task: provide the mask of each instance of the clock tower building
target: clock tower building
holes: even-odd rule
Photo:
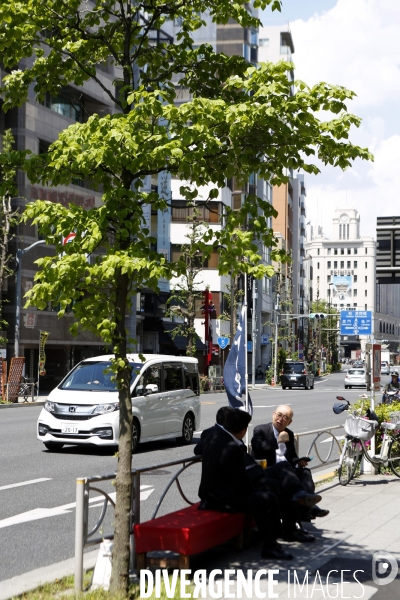
[[[360,216],[357,210],[351,208],[347,209],[335,209],[335,216],[333,219],[333,237],[338,240],[354,240],[360,238]]]

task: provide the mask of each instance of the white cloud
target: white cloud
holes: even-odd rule
[[[355,91],[358,97],[353,106],[377,106],[389,97],[400,93],[400,46],[398,42],[400,9],[398,0],[342,0],[338,0],[337,5],[332,9],[307,21],[293,21],[291,28],[296,49],[294,60],[297,70],[297,75],[308,83],[314,83],[321,80],[334,84],[343,85]]]
[[[375,156],[375,162],[356,161],[353,167],[345,172],[328,167],[321,167],[321,174],[316,177],[306,176],[307,196],[307,219],[324,227],[325,235],[330,236],[334,208],[355,207],[361,214],[361,235],[375,235],[376,216],[400,214],[400,205],[398,201],[398,158],[400,154],[400,120],[398,114],[398,98],[400,94],[400,51],[399,36],[400,0],[338,0],[335,7],[306,21],[295,21],[290,24],[296,51],[293,57],[296,68],[296,77],[312,84],[321,81],[345,86],[357,92],[357,98],[348,105],[348,109],[362,117],[363,121],[359,129],[353,129],[351,136],[353,142],[369,148]]]

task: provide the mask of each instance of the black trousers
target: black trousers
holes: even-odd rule
[[[259,489],[249,494],[245,511],[253,517],[261,536],[264,546],[271,547],[282,532],[280,520],[280,516],[279,500],[275,493]]]

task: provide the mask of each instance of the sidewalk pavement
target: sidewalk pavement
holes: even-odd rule
[[[208,575],[215,569],[234,571],[229,577],[230,586],[227,591],[222,587],[222,595],[213,595],[213,589],[207,588],[207,598],[237,598],[278,597],[282,600],[293,598],[310,598],[317,600],[324,598],[356,598],[380,600],[392,600],[400,598],[400,576],[383,586],[386,575],[400,564],[400,479],[391,475],[362,475],[344,487],[339,484],[337,478],[319,485],[317,491],[322,494],[321,508],[331,510],[328,516],[304,525],[317,539],[312,543],[283,543],[285,549],[290,551],[294,556],[293,560],[272,562],[260,559],[261,544],[256,539],[247,550],[237,553],[229,543],[192,558],[190,566],[191,571],[205,569]],[[72,559],[28,573],[0,583],[0,600],[7,600],[39,585],[74,572],[74,563]],[[241,570],[247,578],[247,569],[252,569],[253,584],[250,596],[244,589],[240,597],[236,585],[236,572]],[[276,573],[271,576],[277,584],[269,589],[264,573],[257,589],[255,585],[256,572],[262,569],[277,569]],[[373,578],[373,555],[381,550],[392,555],[376,562],[379,585]],[[96,550],[85,554],[85,568],[93,568],[97,555]],[[379,575],[378,565],[383,565],[382,569],[387,571]],[[294,584],[295,575],[299,583]],[[273,597],[272,592],[280,595]]]

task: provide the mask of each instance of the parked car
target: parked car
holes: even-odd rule
[[[303,387],[306,389],[314,389],[314,376],[307,363],[299,361],[286,361],[281,374],[281,379],[282,389],[297,387]]]
[[[382,362],[381,363],[381,374],[390,375],[390,366],[388,362],[384,361]]]
[[[345,389],[351,388],[357,386],[362,387],[366,387],[366,372],[365,368],[356,368],[355,369],[353,365],[347,372],[345,376],[344,385]]]
[[[118,445],[119,437],[119,401],[116,383],[109,370],[113,356],[98,356],[81,361],[49,395],[39,416],[37,426],[37,437],[51,451],[58,451],[66,444],[78,445],[113,446]],[[149,355],[143,363],[138,355],[131,355],[127,357],[132,368],[131,387],[133,422],[133,432],[132,451],[136,451],[138,443],[177,437],[183,443],[190,444],[195,430],[199,428],[201,411],[198,369],[198,362],[196,358],[155,355]]]

